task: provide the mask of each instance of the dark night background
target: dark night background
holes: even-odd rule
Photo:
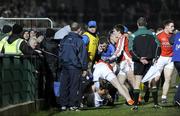
[[[179,13],[180,5],[180,0],[18,0],[0,0],[0,16],[5,17],[47,17],[51,19],[55,22],[55,27],[59,27],[68,23],[72,21],[76,21],[86,23],[90,20],[96,20],[101,31],[108,30],[114,25],[118,23],[121,23],[127,26],[132,31],[136,29],[136,22],[137,18],[141,16],[145,16],[148,20],[149,26],[151,28],[156,29],[161,26],[162,21],[166,19],[174,19],[176,28],[179,28],[180,24],[180,11]]]

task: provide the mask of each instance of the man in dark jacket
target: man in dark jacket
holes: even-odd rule
[[[83,43],[81,35],[80,37],[81,32],[81,28],[79,24],[75,22],[71,24],[72,33],[71,31],[66,37],[65,35],[64,39],[60,42],[60,50],[59,52],[60,62],[62,66],[62,70],[60,76],[60,84],[61,82],[60,89],[60,96],[61,110],[66,110],[68,106],[71,109],[69,110],[77,111],[80,105],[81,95],[81,85],[80,87],[81,80],[82,74],[81,76],[82,71],[86,71],[87,69],[87,52],[84,44]]]
[[[151,31],[146,28],[147,24],[147,22],[145,18],[144,17],[140,17],[137,21],[138,30],[131,35],[129,39],[130,45],[129,43],[130,50],[132,54],[132,59],[134,62],[134,74],[136,79],[135,83],[134,92],[134,98],[135,104],[134,102],[135,108],[134,106],[133,110],[137,110],[138,109],[137,104],[138,106],[138,101],[140,90],[140,84],[142,77],[147,71],[149,69],[153,62],[152,62],[153,60],[156,56],[157,49],[159,44],[157,39],[155,35],[155,34],[151,33],[153,32]],[[157,100],[158,96],[157,95],[157,90],[156,85],[155,83],[152,87],[152,95],[154,100],[154,104],[156,108],[158,105]]]

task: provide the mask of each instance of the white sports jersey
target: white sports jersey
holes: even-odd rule
[[[94,65],[93,80],[94,81],[99,81],[99,77],[100,78],[110,81],[114,78],[116,78],[115,74],[113,72],[109,67],[108,64],[107,64],[103,62],[100,62]]]

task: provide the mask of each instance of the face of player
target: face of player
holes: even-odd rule
[[[165,27],[166,29],[169,33],[173,33],[174,29],[174,23],[170,23]]]
[[[111,32],[110,38],[110,42],[113,44],[117,43],[118,39],[118,36],[116,34],[112,33]]]
[[[119,38],[121,35],[120,31],[118,31],[115,29],[113,29],[113,33],[116,38]]]
[[[101,47],[103,51],[106,51],[107,47],[107,45],[108,44],[105,43],[101,44]]]

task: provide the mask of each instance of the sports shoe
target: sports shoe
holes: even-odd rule
[[[59,109],[62,111],[66,111],[67,109],[67,107],[65,106],[63,106]]]
[[[80,111],[78,107],[70,107],[69,110],[72,111]]]
[[[167,104],[167,99],[162,98],[161,103],[163,104]]]
[[[163,108],[159,105],[157,104],[152,107],[155,109],[161,109]]]
[[[131,108],[131,110],[136,111],[138,111],[138,106],[135,106]]]

